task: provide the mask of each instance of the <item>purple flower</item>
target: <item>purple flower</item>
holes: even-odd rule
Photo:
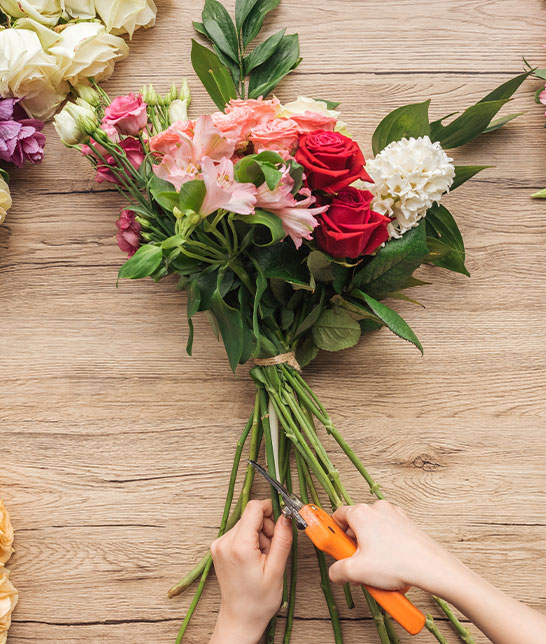
[[[0,159],[14,164],[19,167],[23,166],[24,162],[38,163],[42,161],[44,151],[43,150],[46,140],[45,136],[41,131],[44,125],[42,121],[35,119],[29,119],[23,109],[18,105],[19,99],[15,98],[0,99]]]

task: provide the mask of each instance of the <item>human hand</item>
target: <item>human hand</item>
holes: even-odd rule
[[[381,500],[371,505],[363,504],[341,507],[333,514],[334,518],[349,535],[358,541],[358,549],[352,557],[334,563],[330,568],[330,579],[336,583],[348,582],[362,584],[390,590],[406,590],[408,586],[414,585],[440,595],[446,578],[453,575],[454,569],[463,566],[456,559],[412,522],[403,510],[385,501]]]
[[[210,644],[256,644],[260,639],[268,623],[280,606],[282,595],[283,575],[292,542],[292,528],[290,520],[283,516],[274,524],[271,500],[260,501],[254,500],[249,502],[239,522],[229,531],[211,544],[211,552],[221,592],[221,606],[215,630]]]

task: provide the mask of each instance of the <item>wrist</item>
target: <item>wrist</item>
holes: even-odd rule
[[[212,639],[210,644],[257,644],[260,640],[268,623],[256,620],[250,620],[231,614],[226,608],[221,607]]]
[[[430,561],[427,567],[427,570],[423,570],[421,580],[415,585],[432,594],[437,595],[449,601],[451,601],[460,594],[464,590],[468,583],[468,576],[474,574],[465,565],[447,551],[443,551]]]

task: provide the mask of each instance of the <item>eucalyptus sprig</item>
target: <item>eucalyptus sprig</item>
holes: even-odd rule
[[[285,76],[295,69],[301,61],[299,46],[299,38],[297,34],[286,35],[286,29],[282,29],[256,46],[251,47],[260,32],[267,14],[277,7],[281,0],[237,0],[235,10],[235,23],[225,8],[218,0],[206,0],[202,15],[202,22],[193,22],[195,30],[212,43],[214,52],[193,39],[191,57],[193,67],[212,99],[221,111],[231,99],[266,97]]]

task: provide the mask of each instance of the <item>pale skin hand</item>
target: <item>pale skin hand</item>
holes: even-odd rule
[[[211,552],[221,592],[221,605],[216,626],[209,644],[256,644],[261,638],[269,621],[279,609],[282,597],[283,575],[292,544],[292,523],[283,516],[274,524],[271,500],[249,502],[239,522],[230,531],[212,543]]]
[[[398,590],[413,585],[444,598],[455,606],[464,614],[495,644],[543,644],[546,640],[546,617],[504,594],[469,569],[418,528],[401,509],[385,501],[380,501],[372,505],[343,506],[334,513],[334,518],[347,533],[358,541],[358,551],[350,558],[336,562],[330,568],[330,579],[336,583],[348,582],[368,585],[386,589]]]

